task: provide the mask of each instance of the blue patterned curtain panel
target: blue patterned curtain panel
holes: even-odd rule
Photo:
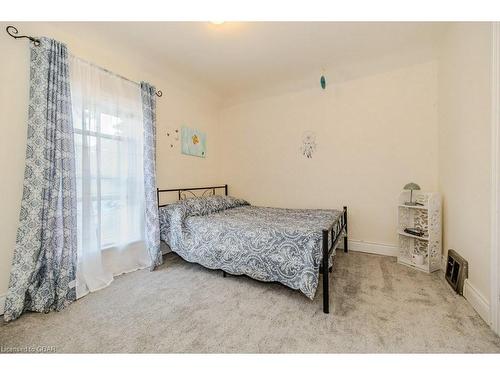
[[[146,214],[145,221],[145,233],[146,245],[152,260],[151,271],[162,264],[162,255],[160,247],[160,240],[158,210],[158,205],[156,191],[156,159],[155,161],[156,149],[156,91],[154,87],[145,82],[141,82],[144,129],[144,179],[145,201],[145,210]]]
[[[49,38],[41,38],[40,46],[31,46],[29,111],[25,173],[19,225],[18,229],[8,292],[6,298],[4,319],[8,321],[18,318],[25,310],[41,312],[62,309],[76,299],[74,283],[76,270],[77,243],[75,159],[68,63],[68,52],[65,45]]]

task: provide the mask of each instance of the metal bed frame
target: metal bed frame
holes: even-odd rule
[[[329,259],[343,236],[344,253],[348,253],[348,237],[347,214],[347,206],[344,206],[342,216],[327,228],[322,230],[322,263],[319,271],[322,276],[323,290],[323,312],[328,314],[330,309],[329,276],[333,269],[329,265]],[[216,190],[224,189],[224,195],[228,196],[228,185],[203,187],[168,189],[157,189],[157,196],[158,208],[166,206],[166,204],[160,204],[160,193],[177,192],[178,201],[191,197],[199,197],[216,195]],[[204,191],[200,196],[196,194],[197,191]],[[331,244],[329,247],[329,238],[331,234]],[[226,272],[223,270],[223,277],[226,277]]]

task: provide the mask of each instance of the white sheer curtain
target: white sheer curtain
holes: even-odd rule
[[[144,231],[145,205],[143,166],[143,126],[141,92],[139,86],[76,57],[70,57],[70,70],[77,171],[78,227],[77,298],[111,284],[114,276],[149,266],[151,261],[146,248]]]

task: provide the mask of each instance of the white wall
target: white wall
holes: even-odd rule
[[[437,138],[437,63],[432,61],[327,86],[327,90],[321,90],[318,83],[313,88],[255,100],[231,106],[222,110],[219,139],[225,156],[222,160],[222,175],[226,177],[232,194],[246,198],[253,204],[283,207],[337,208],[347,205],[349,210],[351,239],[393,245],[397,244],[395,203],[402,188],[407,182],[416,181],[425,190],[438,190]],[[303,131],[316,131],[318,146],[317,151],[310,160],[302,156],[299,150]]]
[[[213,184],[221,182],[217,180],[216,173],[218,150],[214,135],[218,120],[219,99],[205,88],[187,80],[164,66],[157,66],[153,59],[135,54],[132,48],[121,48],[117,45],[109,45],[96,38],[72,34],[66,25],[42,23],[16,23],[22,32],[29,35],[48,36],[65,42],[74,54],[126,77],[138,81],[143,80],[148,81],[163,90],[164,96],[157,101],[158,152],[157,156],[158,182],[159,187],[177,187],[181,185]],[[0,39],[0,104],[0,171],[1,175],[0,194],[0,302],[7,289],[17,226],[22,190],[26,139],[29,77],[29,55],[27,40],[15,40],[3,35]],[[176,149],[170,149],[166,134],[167,128],[173,129],[184,124],[197,127],[208,132],[208,154],[206,159],[192,157],[181,155],[177,144]],[[7,24],[1,23],[0,29],[4,30]]]
[[[491,101],[490,82],[490,23],[454,23],[449,25],[442,44],[440,62],[439,77],[439,186],[444,198],[444,249],[453,248],[469,261],[469,283],[487,303],[490,299],[490,193],[491,143],[490,106]]]

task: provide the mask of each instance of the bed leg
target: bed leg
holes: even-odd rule
[[[329,314],[329,259],[328,255],[329,251],[328,246],[328,230],[323,230],[323,241],[322,248],[323,256],[322,263],[323,291],[323,312]]]
[[[335,237],[334,235],[334,231],[333,226],[330,233],[331,235],[332,240],[333,242]],[[333,271],[333,255],[331,258],[332,262],[332,266],[329,267],[329,273],[332,273]]]
[[[347,253],[348,251],[348,235],[347,216],[347,206],[344,206],[343,209],[343,217],[345,226],[344,243],[344,253]]]
[[[227,272],[223,271],[223,277],[225,278],[227,274],[225,273]]]

